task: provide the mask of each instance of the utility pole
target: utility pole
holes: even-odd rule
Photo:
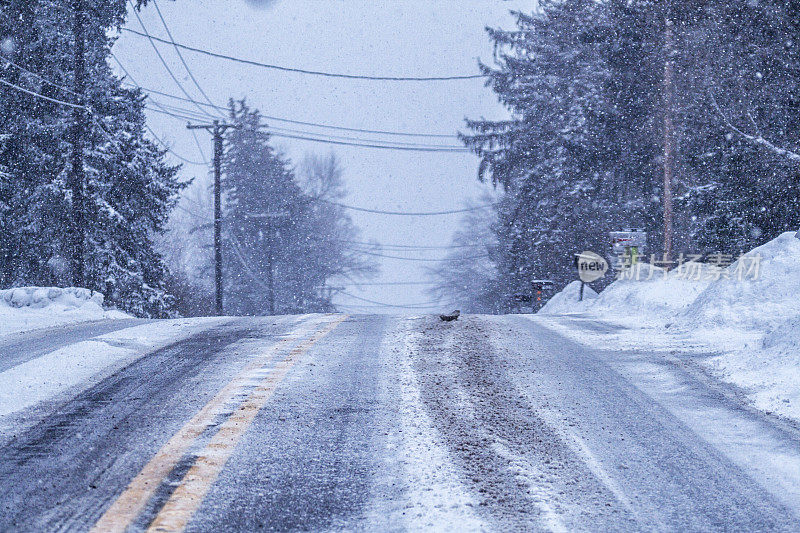
[[[672,184],[674,176],[675,158],[675,131],[673,114],[675,103],[674,72],[675,44],[673,25],[669,0],[666,7],[665,25],[665,37],[664,50],[665,56],[664,79],[664,98],[665,102],[664,117],[664,194],[663,202],[664,218],[664,260],[668,267],[672,253],[673,239],[673,221]]]
[[[267,277],[268,299],[268,311],[270,316],[275,315],[276,308],[275,303],[274,266],[275,259],[274,256],[274,241],[275,233],[272,220],[282,218],[290,216],[288,212],[280,211],[282,212],[249,213],[244,216],[249,219],[265,219],[267,228],[267,248],[268,252],[267,257],[268,264]]]
[[[273,233],[273,225],[270,217],[267,218],[268,230],[268,288],[269,290],[268,305],[270,317],[275,315],[275,299],[274,276],[274,261],[273,248],[274,244]]]
[[[85,223],[84,219],[85,209],[85,178],[83,149],[86,132],[86,110],[85,105],[86,71],[85,55],[86,39],[86,19],[85,0],[72,0],[73,20],[74,55],[74,79],[73,92],[77,95],[75,105],[81,107],[74,107],[72,112],[73,118],[71,138],[72,142],[72,166],[69,182],[72,195],[72,205],[71,260],[72,282],[74,286],[81,287],[85,286],[84,241]]]
[[[220,123],[220,120],[214,120],[212,124],[197,125],[187,124],[187,130],[203,129],[211,133],[213,138],[214,152],[213,162],[214,172],[214,250],[215,272],[215,299],[216,315],[223,315],[222,259],[221,226],[221,165],[223,134],[227,129],[239,127],[234,125]]]

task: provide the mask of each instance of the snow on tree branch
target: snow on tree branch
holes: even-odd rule
[[[795,152],[778,146],[763,137],[751,114],[748,111],[748,116],[751,122],[756,129],[756,135],[749,134],[734,125],[727,117],[720,107],[713,92],[709,92],[712,103],[716,111],[727,127],[748,141],[752,143],[763,147],[782,157],[794,162],[800,163],[800,153]]]

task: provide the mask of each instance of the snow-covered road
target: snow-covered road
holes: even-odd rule
[[[411,530],[551,530],[796,531],[800,525],[800,431],[792,425],[748,407],[737,394],[685,361],[641,352],[592,350],[533,320],[517,316],[467,316],[449,324],[432,317],[311,315],[302,317],[252,318],[194,323],[166,345],[151,347],[77,386],[0,418],[0,531],[94,530],[98,531]],[[39,335],[0,343],[0,379],[19,367],[46,360],[45,340]],[[166,327],[156,322],[118,325],[142,333]],[[93,346],[88,330],[78,328],[73,346]],[[96,331],[124,338],[125,329],[110,327]],[[61,337],[53,339],[52,350],[70,350]]]

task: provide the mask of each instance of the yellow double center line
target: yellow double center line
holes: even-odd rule
[[[182,531],[202,502],[205,495],[218,476],[239,441],[258,413],[283,379],[304,353],[343,322],[348,316],[342,316],[326,324],[290,351],[286,358],[278,363],[236,410],[223,422],[218,431],[202,451],[179,485],[151,523],[148,531]],[[291,339],[284,339],[272,347],[266,355],[251,363],[220,391],[161,448],[98,521],[93,528],[93,532],[124,532],[140,514],[163,481],[175,467],[193,443],[213,422],[221,407],[231,400],[252,378],[252,374],[265,366]]]

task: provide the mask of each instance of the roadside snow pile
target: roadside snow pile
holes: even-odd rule
[[[765,411],[779,414],[800,420],[800,316],[785,321],[764,336],[761,349],[744,349],[722,355],[714,358],[711,363],[725,378],[748,391],[757,407]]]
[[[0,290],[0,335],[76,322],[112,318],[131,318],[127,314],[114,310],[105,310],[103,306],[104,298],[102,294],[84,288],[30,287],[19,287],[10,289]]]
[[[794,232],[787,232],[750,252],[723,270],[709,264],[687,263],[665,274],[663,270],[643,263],[637,272],[627,272],[579,311],[588,319],[605,321],[612,327],[604,338],[592,336],[594,345],[607,341],[610,346],[622,349],[642,346],[642,339],[647,339],[647,349],[687,355],[694,352],[703,355],[703,363],[713,369],[719,377],[744,389],[759,409],[800,420],[800,241]],[[568,312],[560,304],[573,289],[572,284],[552,299],[557,302],[552,308],[546,305],[543,309],[549,316]],[[568,334],[574,329],[574,320],[560,329]],[[587,331],[574,331],[574,339],[586,338]],[[709,351],[721,354],[708,358]]]
[[[724,378],[748,391],[758,408],[800,420],[800,304],[800,241],[794,232],[787,232],[751,252],[728,268],[728,277],[714,282],[704,291],[679,319],[680,326],[686,330],[705,328],[704,335],[709,336],[713,330],[728,331],[729,335],[745,337],[748,333],[757,340],[713,358],[710,363]],[[758,270],[743,278],[738,273],[757,267]]]
[[[685,310],[710,283],[718,268],[705,264],[688,262],[667,273],[664,269],[645,263],[639,263],[630,270],[623,272],[619,279],[614,282],[601,292],[596,302],[591,309],[592,314],[612,318],[616,316],[631,317],[647,321],[668,319]]]
[[[756,248],[727,269],[726,276],[710,284],[687,309],[680,321],[683,325],[736,327],[767,330],[790,318],[800,316],[798,301],[800,297],[800,239],[795,238],[795,232],[787,232],[762,246]]]
[[[586,311],[589,306],[598,298],[597,294],[589,285],[584,286],[583,301],[579,301],[581,282],[576,280],[567,285],[562,291],[558,293],[548,300],[544,306],[540,309],[539,313],[547,315],[559,315]]]
[[[552,315],[574,313],[579,312],[593,317],[606,319],[631,318],[644,322],[665,321],[684,311],[708,286],[715,277],[719,277],[719,269],[705,264],[688,262],[669,272],[647,263],[639,263],[625,272],[598,295],[587,285],[584,290],[584,302],[578,303],[579,280],[572,282],[562,291],[552,297],[540,311],[541,314]]]

